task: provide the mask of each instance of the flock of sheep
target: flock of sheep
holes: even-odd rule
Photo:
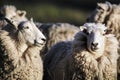
[[[120,5],[114,4],[108,3],[110,2],[107,2],[103,3],[98,3],[96,8],[88,17],[85,24],[81,26],[76,26],[66,23],[44,23],[34,22],[32,18],[29,20],[26,16],[26,11],[21,10],[17,10],[15,6],[8,5],[4,5],[0,10],[0,80],[120,80],[120,57],[119,59],[120,51],[120,22],[119,24],[120,17],[119,19],[120,13]]]

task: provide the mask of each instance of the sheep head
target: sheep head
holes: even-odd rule
[[[25,16],[26,16],[26,11],[22,10],[16,10],[16,7],[11,5],[4,5],[2,8],[1,6],[0,13],[3,19],[5,16],[5,18],[19,20],[27,20]]]
[[[88,22],[94,22],[103,23],[105,19],[110,13],[112,11],[112,7],[111,3],[106,1],[105,3],[98,3],[96,8],[93,12],[87,19]]]
[[[106,26],[105,28],[105,25],[98,23],[97,24],[93,23],[87,23],[83,25],[83,28],[82,33],[87,36],[86,37],[87,41],[86,39],[87,46],[87,49],[93,54],[95,54],[93,55],[97,58],[101,56],[103,54],[105,46],[106,36],[107,35],[112,31],[109,29],[108,30]]]
[[[11,5],[3,5],[5,6],[1,7],[0,12],[2,16],[9,18],[11,18],[11,17],[16,15],[16,7]]]
[[[10,20],[6,18],[5,18],[7,22],[11,25],[12,28],[13,26],[14,32],[15,30],[18,35],[16,35],[22,37],[22,38],[27,45],[30,46],[43,46],[45,43],[46,38],[45,37],[42,33],[40,30],[39,32],[39,30],[35,25],[32,19],[29,21],[24,21],[18,22],[11,20]]]

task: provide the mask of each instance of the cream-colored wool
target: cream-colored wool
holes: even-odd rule
[[[1,7],[0,10],[0,19],[1,17],[0,23],[1,27],[0,28],[4,27],[7,23],[4,19],[5,18],[6,18],[16,21],[20,21],[18,22],[23,21],[27,21],[28,19],[26,17],[26,11],[21,10],[17,10],[15,6],[11,5],[5,5]]]
[[[47,39],[46,46],[44,52],[48,52],[46,51],[48,50],[55,44],[62,41],[69,41],[74,39],[74,36],[80,29],[76,26],[66,23],[43,23],[45,24],[41,23],[36,23],[36,24],[38,27],[43,33],[46,37]]]
[[[112,4],[108,2],[105,3],[98,3],[96,9],[91,13],[93,14],[90,14],[88,18],[88,22],[89,22],[104,23],[107,27],[112,29],[112,33],[115,34],[115,35],[117,38],[119,42],[120,43],[120,5],[114,4]],[[120,75],[120,59],[119,57],[118,64],[118,72]],[[119,48],[118,51],[120,55],[120,44],[119,45]]]
[[[8,22],[7,26],[4,27],[4,29],[0,30],[0,66],[0,79],[3,80],[36,80],[42,80],[43,74],[43,63],[39,54],[40,49],[41,50],[45,43],[45,38],[44,36],[35,25],[33,22],[34,21],[24,21],[20,22],[16,27],[16,23],[14,26],[15,20],[14,22],[12,21]],[[10,25],[11,24],[13,25]]]
[[[1,17],[5,17],[9,19],[11,19],[15,17],[17,17],[15,18],[19,20],[19,17],[21,17],[20,20],[23,19],[21,20],[26,20],[28,19],[24,16],[26,16],[26,11],[21,10],[17,10],[15,6],[11,5],[5,5],[1,7],[0,10]]]
[[[67,42],[62,42],[58,43],[51,48],[48,52],[46,56],[44,61],[45,73],[44,80],[117,80],[117,64],[118,54],[117,50],[118,46],[118,42],[116,38],[115,38],[113,34],[108,33],[109,31],[104,25],[100,24],[90,23],[86,23],[80,28],[84,30],[83,31],[79,31],[75,36],[73,41]],[[95,43],[98,43],[96,47],[95,44]],[[102,39],[102,43],[101,41]]]

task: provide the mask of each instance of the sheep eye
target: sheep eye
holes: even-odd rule
[[[104,29],[104,34],[102,35],[109,34],[110,34],[112,30],[110,29],[106,29],[105,31]]]
[[[88,35],[89,34],[85,28],[83,31],[83,32]]]
[[[99,5],[97,8],[98,9],[102,9]]]
[[[29,29],[28,25],[27,27],[26,25],[25,29]]]
[[[103,13],[104,11],[104,9],[102,7],[98,6],[97,9],[99,12]]]

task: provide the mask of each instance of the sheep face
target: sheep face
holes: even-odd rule
[[[105,26],[101,24],[87,23],[84,25],[85,27],[83,30],[83,31],[86,35],[87,39],[87,46],[88,50],[96,56],[97,59],[99,57],[103,54],[104,50],[105,42],[106,38],[105,40],[105,35],[107,32],[107,27],[105,27]]]
[[[45,39],[45,37],[42,33],[42,31],[41,33],[32,21],[25,21],[21,23],[20,23],[18,27],[18,29],[22,34],[28,46],[34,46],[32,45],[41,46],[45,44],[46,37]]]
[[[4,17],[9,19],[18,20],[22,20],[20,21],[24,20],[27,20],[25,16],[26,16],[26,11],[16,10],[16,7],[14,6],[8,5],[4,5],[0,10],[0,12],[3,18]]]
[[[26,15],[26,11],[22,11],[18,10],[16,13],[16,15],[12,16],[9,18],[7,19],[12,19],[14,21],[18,21],[18,22],[22,21],[26,21],[29,20],[25,17]],[[7,16],[4,17],[7,18]]]
[[[2,7],[0,11],[2,15],[6,17],[7,18],[11,18],[11,17],[16,15],[16,8],[14,6],[8,5],[6,5]]]
[[[107,15],[109,15],[110,11],[111,11],[111,7],[112,7],[111,3],[107,2],[105,4],[103,3],[99,3],[97,4],[97,8],[95,10],[92,14],[93,15],[90,15],[87,19],[88,22],[96,22],[103,23]],[[100,15],[101,15],[101,16],[100,17]]]

